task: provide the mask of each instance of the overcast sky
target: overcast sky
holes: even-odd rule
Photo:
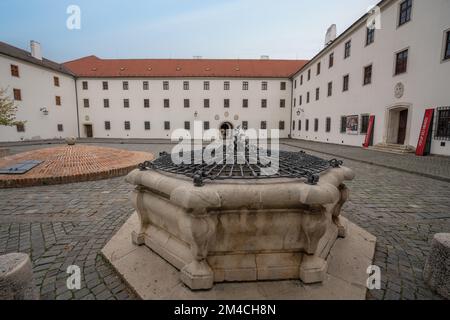
[[[272,58],[289,59],[308,59],[315,55],[323,46],[326,30],[333,23],[337,24],[338,35],[366,12],[370,6],[376,4],[379,0],[171,0],[69,0],[0,0],[0,40],[25,49],[29,49],[29,40],[33,39],[42,43],[44,57],[60,62],[91,55],[107,58],[190,58],[197,55],[207,58],[258,58],[262,55],[268,55]],[[69,16],[66,12],[68,5],[78,5],[81,10],[81,30],[69,30],[66,26],[66,21]]]

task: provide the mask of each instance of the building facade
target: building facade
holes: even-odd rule
[[[72,136],[102,138],[169,138],[173,130],[183,128],[192,131],[194,120],[204,121],[204,129],[224,129],[238,127],[260,129],[280,129],[280,136],[329,143],[361,146],[365,140],[370,117],[374,115],[373,146],[396,145],[412,150],[417,146],[425,109],[434,109],[431,154],[450,155],[450,67],[450,0],[383,0],[378,4],[380,16],[366,14],[338,37],[330,41],[325,48],[309,61],[260,59],[256,60],[164,59],[102,59],[91,56],[61,64],[55,63],[0,42],[0,87],[6,88],[19,106],[18,119],[27,121],[24,127],[12,128],[0,127],[0,141],[14,141],[32,139],[48,139]],[[368,28],[368,23],[375,16],[376,28]],[[15,75],[17,67],[20,76]]]

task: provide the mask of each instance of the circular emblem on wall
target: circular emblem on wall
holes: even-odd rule
[[[239,116],[237,115],[235,115],[234,118],[234,120],[237,120],[235,121],[239,120]]]
[[[219,115],[216,115],[215,118],[216,122],[217,121],[220,119]]]
[[[403,97],[404,93],[404,87],[403,83],[400,83],[400,82],[396,84],[395,89],[395,97],[399,99]]]
[[[85,121],[89,121],[90,119],[90,118],[87,114],[85,117]]]
[[[301,111],[299,109],[297,112],[297,116],[300,116],[301,115]]]
[[[224,115],[226,118],[229,117],[229,112],[225,112]]]

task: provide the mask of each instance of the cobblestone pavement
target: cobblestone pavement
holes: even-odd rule
[[[133,210],[128,197],[132,188],[121,177],[107,180],[63,185],[0,190],[0,254],[19,251],[31,254],[37,283],[42,299],[137,299],[99,254],[101,249],[126,220]],[[423,282],[422,271],[425,259],[428,254],[433,234],[450,231],[450,183],[355,161],[345,160],[345,165],[355,169],[356,179],[349,183],[351,198],[343,208],[343,215],[378,237],[374,263],[382,269],[382,289],[371,291],[368,295],[368,299],[438,299]],[[65,285],[68,275],[65,271],[69,265],[78,265],[82,270],[82,289],[77,291],[69,291]],[[170,149],[169,145],[117,144],[107,146],[158,153]],[[21,151],[30,147],[11,147],[13,153]],[[310,152],[326,158],[332,158],[332,156]],[[294,147],[283,147],[290,150],[299,150]]]
[[[415,173],[433,178],[439,179],[450,182],[450,157],[438,156],[419,157],[414,154],[407,154],[403,155],[388,153],[356,147],[342,145],[319,143],[319,142],[289,139],[282,139],[281,142],[292,146],[296,146],[308,150],[325,153],[332,155],[336,155],[347,159],[360,161],[371,164],[376,164],[382,166],[402,170],[411,173]]]

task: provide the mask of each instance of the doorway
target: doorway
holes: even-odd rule
[[[387,110],[386,143],[389,144],[393,144],[404,145],[408,144],[409,128],[409,107],[399,106]]]
[[[401,111],[400,110],[399,119],[399,123],[398,134],[397,143],[403,145],[405,142],[407,125],[408,115],[408,110],[406,109]]]
[[[225,122],[220,125],[220,129],[219,129],[221,133],[223,139],[231,138],[229,137],[232,135],[233,125],[229,122]]]
[[[86,124],[84,125],[86,137],[89,138],[93,138],[93,128],[91,124]]]

